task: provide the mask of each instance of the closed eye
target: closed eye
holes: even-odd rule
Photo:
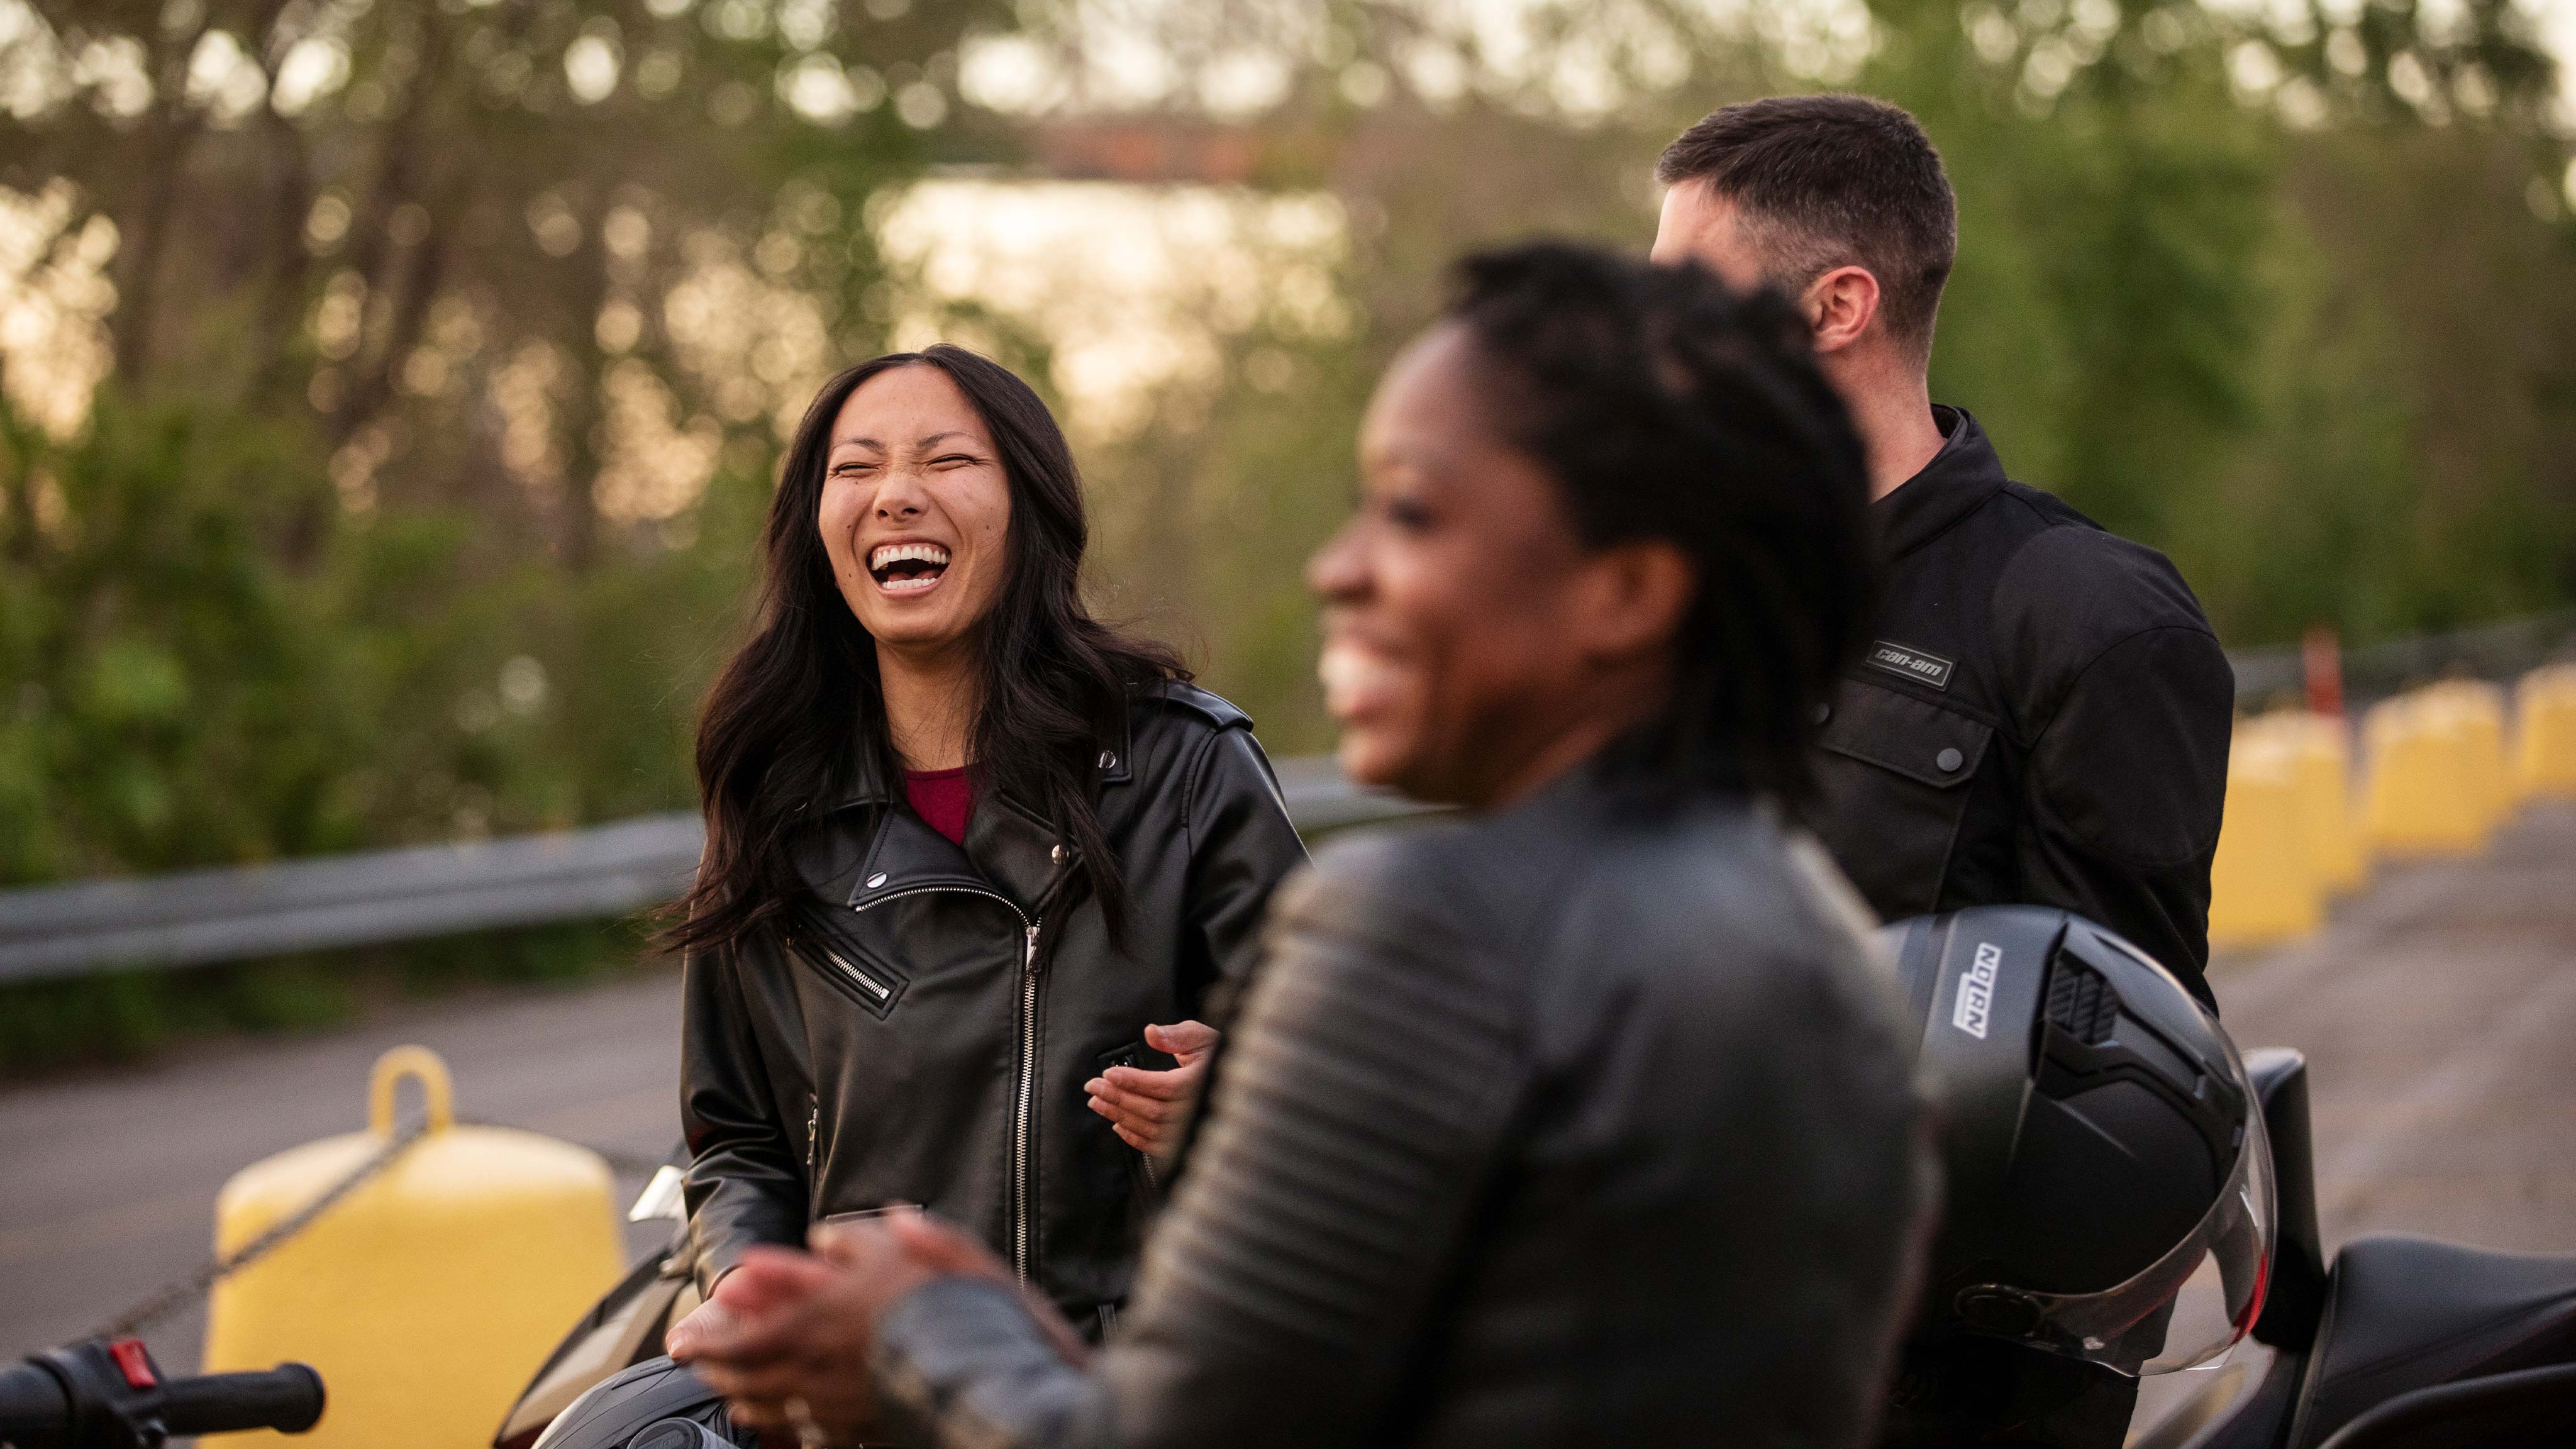
[[[1437,514],[1419,499],[1403,495],[1386,497],[1381,505],[1383,516],[1393,526],[1409,532],[1418,532],[1428,528],[1437,521]]]

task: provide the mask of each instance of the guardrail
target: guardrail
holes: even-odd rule
[[[178,967],[618,915],[675,899],[685,890],[701,851],[701,825],[695,813],[676,813],[551,834],[220,869],[0,891],[0,984],[141,967]],[[2343,651],[2343,679],[2357,704],[2448,673],[2513,675],[2566,648],[2576,635],[2576,608],[2435,635],[2414,636]],[[1301,832],[1313,834],[1402,815],[1418,809],[1393,796],[1353,786],[1324,757],[1282,761],[1277,769],[1289,813]],[[2254,711],[2300,687],[2300,651],[2291,647],[2231,653],[2240,707]]]
[[[619,915],[670,901],[685,892],[701,851],[703,826],[693,811],[547,834],[143,877],[99,880],[0,892],[0,985],[123,968],[187,966]],[[1388,794],[1354,787],[1325,758],[1282,761],[1277,770],[1292,820],[1308,835],[1398,816],[1421,808]]]
[[[2349,701],[2361,704],[2392,696],[2449,675],[2464,675],[2499,680],[2516,676],[2576,644],[2576,609],[2562,609],[2439,633],[2404,636],[2341,650],[2339,672]],[[2304,682],[2300,645],[2291,645],[2229,652],[2236,679],[2238,708],[2252,713],[2299,693]]]

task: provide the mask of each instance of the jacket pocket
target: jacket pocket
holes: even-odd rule
[[[849,999],[880,1019],[889,1016],[907,989],[909,979],[859,942],[857,933],[835,919],[831,909],[807,903],[795,909],[784,939],[792,955]]]
[[[1970,794],[1967,787],[1986,758],[1994,732],[1989,724],[1928,701],[1862,679],[1843,680],[1819,737],[1815,831],[1874,910],[1890,920],[1936,909]]]

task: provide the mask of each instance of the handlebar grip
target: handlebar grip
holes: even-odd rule
[[[61,1444],[71,1429],[71,1404],[60,1379],[33,1363],[0,1368],[0,1441],[34,1449]]]
[[[315,1426],[325,1407],[324,1383],[314,1369],[299,1363],[286,1363],[271,1371],[220,1374],[170,1381],[162,1394],[161,1417],[173,1437],[266,1428],[298,1434]]]

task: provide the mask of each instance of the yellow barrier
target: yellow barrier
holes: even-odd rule
[[[2562,797],[2576,796],[2576,665],[2560,664],[2535,669],[2523,677],[2517,689],[2516,738],[2517,782],[2524,793]]]
[[[204,1367],[209,1372],[268,1367],[284,1359],[311,1363],[324,1377],[329,1408],[315,1431],[292,1442],[315,1449],[451,1449],[487,1443],[511,1402],[561,1336],[619,1276],[621,1252],[609,1171],[594,1153],[530,1133],[454,1124],[447,1068],[424,1047],[402,1047],[384,1054],[372,1072],[370,1130],[309,1143],[245,1168],[226,1185],[217,1201],[217,1251],[228,1254],[310,1203],[391,1140],[396,1086],[406,1076],[423,1084],[430,1125],[428,1134],[280,1248],[216,1286],[210,1306]],[[233,1439],[289,1443],[266,1433]]]
[[[2474,714],[2434,691],[2421,691],[2381,702],[2371,710],[2363,728],[2369,760],[2364,809],[2364,835],[2376,853],[2395,856],[2428,856],[2470,853],[2482,847],[2494,820],[2494,781],[2485,777]]]
[[[2258,733],[2240,736],[2229,764],[2222,831],[2212,868],[2208,939],[2214,948],[2250,947],[2274,944],[2313,932],[2323,920],[2323,895],[2303,827],[2298,769],[2292,751]]]
[[[2438,709],[2448,711],[2465,740],[2465,762],[2470,788],[2481,813],[2484,828],[2489,832],[2509,815],[2520,796],[2505,746],[2505,695],[2499,686],[2480,680],[2448,680],[2420,691]]]
[[[2302,841],[2319,889],[2331,896],[2355,891],[2367,878],[2368,862],[2353,811],[2349,745],[2344,722],[2338,717],[2288,709],[2256,718],[2239,731],[2240,750],[2250,741],[2258,748],[2272,748],[2286,755],[2297,788]]]

